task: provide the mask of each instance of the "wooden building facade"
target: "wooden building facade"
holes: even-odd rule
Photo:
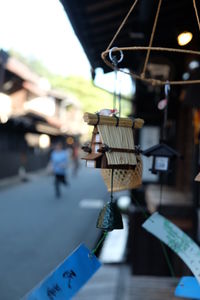
[[[42,86],[40,77],[34,73],[25,65],[2,50],[0,52],[0,166],[0,179],[3,178],[16,175],[19,173],[20,168],[24,168],[27,172],[37,170],[46,167],[49,159],[50,146],[58,140],[66,141],[68,134],[75,134],[68,131],[66,120],[67,118],[67,112],[66,108],[68,97],[66,94]],[[40,146],[40,139],[43,134],[49,140],[49,144],[45,148]],[[70,98],[70,103],[73,101]],[[78,102],[77,100],[76,107]]]

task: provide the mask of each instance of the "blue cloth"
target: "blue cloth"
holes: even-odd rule
[[[61,150],[59,151],[53,151],[51,155],[51,161],[54,174],[61,175],[65,175],[66,169],[68,162],[68,154],[66,150]]]

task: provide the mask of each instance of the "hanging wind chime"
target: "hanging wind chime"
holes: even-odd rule
[[[152,47],[157,24],[162,2],[162,0],[158,0],[158,4],[156,13],[150,38],[148,46],[139,46],[112,48],[113,44],[123,28],[132,12],[139,1],[140,0],[135,0],[133,4],[122,22],[107,48],[104,52],[102,52],[101,56],[106,65],[115,70],[117,70],[129,75],[130,75],[134,78],[150,84],[154,86],[165,86],[165,93],[166,99],[160,103],[160,108],[164,110],[164,117],[162,137],[163,140],[166,141],[167,118],[167,110],[169,95],[170,86],[174,85],[191,84],[195,84],[200,83],[200,79],[188,80],[179,80],[173,81],[168,78],[168,80],[162,80],[157,78],[153,78],[149,75],[147,71],[150,55],[151,52],[158,53],[158,52],[165,53],[190,54],[200,56],[200,52],[188,49],[169,48],[159,47]],[[180,157],[180,154],[170,147],[163,142],[148,149],[143,152],[144,155],[149,156],[153,156],[153,164],[151,169],[152,173],[158,173],[162,178],[162,174],[170,171],[171,161],[175,158]],[[129,52],[129,57],[131,52],[142,52],[146,54],[141,74],[129,70],[130,66],[124,66],[125,70],[120,68],[110,60],[108,58],[108,55],[110,59],[110,52],[113,48],[114,53]],[[164,254],[170,270],[172,275],[174,274],[169,258],[165,249],[164,245],[161,243]],[[200,22],[196,5],[196,0],[193,0],[193,6],[198,26],[200,32]],[[161,207],[162,193],[162,181],[161,179],[160,190],[160,205]],[[200,172],[195,180],[200,181]]]
[[[163,142],[159,144],[158,144],[143,151],[142,154],[148,157],[151,156],[153,157],[152,167],[150,170],[153,174],[162,173],[166,173],[171,172],[171,163],[175,158],[180,157],[180,154],[172,148]],[[163,125],[162,136],[161,140],[164,141],[167,139],[167,119],[169,98],[169,94],[170,88],[169,83],[165,83],[165,99],[161,100],[158,105],[160,109],[164,110],[164,118]]]
[[[166,53],[191,54],[195,55],[200,56],[200,52],[198,51],[183,49],[176,48],[156,47],[152,46],[153,44],[155,34],[158,20],[163,0],[159,0],[158,3],[156,13],[154,20],[151,34],[148,46],[119,47],[113,47],[113,43],[115,42],[121,31],[124,27],[139,1],[140,0],[135,0],[131,7],[112,39],[107,48],[101,55],[104,62],[110,67],[115,70],[131,75],[134,79],[138,79],[144,82],[149,83],[155,86],[158,85],[159,86],[165,85],[165,99],[159,103],[159,109],[164,109],[164,120],[163,125],[162,140],[165,141],[166,139],[167,117],[167,113],[169,97],[170,86],[172,85],[193,84],[200,83],[200,79],[190,80],[181,80],[177,81],[167,80],[161,80],[157,78],[152,78],[147,73],[147,69],[150,57],[151,52]],[[175,158],[180,157],[179,153],[167,145],[163,142],[143,151],[143,154],[147,156],[153,156],[153,164],[151,169],[152,173],[157,173],[161,174],[170,171],[171,163]],[[136,73],[126,69],[119,68],[117,64],[113,62],[110,56],[111,50],[117,55],[123,51],[124,55],[128,52],[142,52],[146,53],[145,59],[141,73]],[[195,0],[193,0],[193,6],[199,30],[200,32],[200,22]],[[199,173],[195,180],[200,180],[200,176]]]
[[[106,231],[110,231],[114,229],[122,229],[123,227],[121,214],[113,198],[113,192],[121,190],[129,189],[138,187],[142,182],[142,162],[139,148],[134,143],[134,135],[133,131],[142,127],[144,123],[144,120],[140,119],[121,118],[121,97],[118,95],[119,118],[116,114],[117,113],[116,106],[117,96],[115,87],[113,102],[113,109],[103,109],[97,114],[84,113],[84,120],[89,125],[94,126],[91,143],[83,146],[82,149],[88,153],[83,159],[86,160],[86,166],[88,167],[101,168],[103,178],[110,194],[110,201],[104,206],[99,215],[97,222],[97,227]],[[112,49],[110,52],[110,57],[115,67],[115,75],[117,72],[117,64],[122,61],[123,55],[121,51],[119,59],[112,55]],[[117,81],[117,76],[115,76],[115,81]]]

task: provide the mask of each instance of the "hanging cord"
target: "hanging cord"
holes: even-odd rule
[[[160,178],[161,182],[160,187],[160,192],[159,205],[159,209],[161,207],[162,203],[163,187],[163,183],[162,178],[163,180],[162,175],[163,174],[160,174]]]
[[[171,276],[171,277],[175,278],[175,273],[169,257],[167,252],[165,244],[161,241],[160,240],[162,250],[168,266]],[[149,218],[150,214],[145,211],[145,210],[140,204],[134,196],[132,194],[132,197],[137,207],[140,208],[143,214],[145,219],[147,220]]]
[[[165,97],[167,101],[166,108],[165,106],[164,113],[163,129],[162,135],[162,139],[165,140],[166,140],[167,130],[167,124],[168,110],[168,106],[169,98],[170,86],[168,81],[165,85],[164,89],[165,93]]]
[[[197,21],[199,29],[200,32],[200,22],[198,13],[196,5],[196,0],[193,0],[193,4],[194,8]]]
[[[119,27],[113,38],[107,48],[106,51],[108,51],[113,44],[119,34],[126,22],[130,15],[134,9],[138,1],[139,0],[135,0],[133,4],[125,17]],[[149,46],[150,48],[152,45],[153,40],[156,27],[161,5],[162,0],[159,1],[159,2],[157,11],[151,36]],[[200,31],[200,22],[196,5],[196,0],[193,0],[193,5],[195,12],[196,18],[198,23],[199,29]],[[144,72],[146,70],[143,70],[143,74]],[[148,55],[149,57],[149,54]]]
[[[114,170],[112,167],[111,174],[111,189],[110,200],[112,204],[113,202],[113,188],[114,174]]]
[[[133,199],[136,204],[137,207],[140,208],[140,209],[142,212],[146,220],[147,219],[150,217],[150,214],[145,211],[144,207],[142,207],[136,198],[132,195],[131,195]]]
[[[150,83],[154,85],[165,85],[166,81],[158,79],[148,78],[142,78],[141,75],[135,73],[131,71],[127,71],[124,69],[117,69],[121,72],[125,74],[131,75],[134,79],[138,79],[148,83]],[[160,51],[165,52],[175,53],[192,54],[200,56],[200,52],[198,51],[183,49],[168,48],[162,47],[153,47],[149,50],[152,50],[158,52]],[[196,79],[198,80],[191,80],[169,81],[170,85],[181,85],[196,84],[200,83],[200,79]],[[126,51],[142,51],[150,49],[148,48],[150,47],[138,46],[135,46],[131,47],[123,47],[119,48],[119,50]],[[101,56],[106,65],[113,69],[113,64],[109,62],[109,61],[106,57],[108,53],[107,49],[106,51],[102,52]]]
[[[118,93],[118,104],[119,118],[121,117],[121,113],[122,109],[121,104],[122,103],[121,98],[121,80],[119,75],[118,77],[118,88],[119,86]]]
[[[164,255],[165,258],[171,275],[171,277],[175,278],[176,277],[175,274],[173,267],[170,260],[167,252],[166,247],[163,242],[160,241],[160,242]]]
[[[118,99],[119,103],[119,117],[121,117],[121,109],[122,111],[121,102],[121,91],[119,91]]]
[[[117,89],[117,64],[116,59],[114,64],[113,62],[114,66],[114,71],[115,77],[114,88],[113,103],[113,110],[116,109],[116,105],[117,91],[116,93]]]
[[[145,74],[147,66],[149,59],[151,49],[153,41],[156,28],[157,24],[157,22],[159,14],[162,1],[163,0],[159,0],[158,8],[157,9],[156,16],[154,22],[152,31],[149,44],[148,47],[147,53],[146,56],[144,65],[143,70],[141,76],[141,77],[145,77]]]
[[[129,16],[133,10],[138,1],[139,0],[135,0],[135,1],[128,12],[121,24],[118,29],[110,43],[106,50],[106,51],[110,49],[110,48],[113,44],[121,30],[126,22]]]
[[[96,247],[91,251],[91,255],[95,254],[103,242],[106,237],[108,233],[108,231],[104,231],[103,235],[99,241]],[[114,174],[114,170],[112,167],[111,172],[111,191],[110,198],[110,202],[113,203],[113,184]]]
[[[107,231],[104,231],[103,235],[97,244],[97,245],[91,252],[92,255],[94,255],[97,251],[103,242],[106,237],[108,233]]]
[[[113,109],[116,109],[117,95],[117,85],[118,77],[117,79],[118,71],[118,63],[120,63],[123,59],[124,56],[122,51],[118,48],[117,47],[113,47],[113,48],[109,50],[109,57],[111,61],[114,68],[115,78],[114,90],[113,99]],[[121,115],[121,93],[118,93],[118,99],[119,105],[118,103],[119,109],[119,118]],[[120,55],[118,59],[116,55],[113,55],[113,51],[118,51]]]
[[[145,63],[143,68],[143,72],[139,75],[133,72],[120,69],[120,71],[126,74],[130,75],[135,79],[139,79],[145,82],[150,83],[153,85],[165,85],[167,81],[157,79],[149,78],[145,78],[145,74],[147,65],[149,59],[150,51],[162,51],[176,53],[192,54],[200,56],[200,52],[198,51],[189,50],[185,49],[170,48],[162,47],[152,47],[152,45],[156,28],[158,16],[159,16],[160,9],[162,0],[160,0],[158,6],[156,16],[154,21],[154,25],[152,31],[150,40],[149,47],[138,46],[130,47],[123,47],[119,48],[120,50],[127,51],[142,51],[147,50],[147,53]],[[135,7],[136,3],[137,5],[138,0],[136,0],[131,7],[121,24],[118,29],[109,45],[105,51],[101,53],[101,56],[103,60],[109,67],[113,68],[113,64],[110,63],[106,58],[110,48],[125,24],[128,18]],[[196,79],[198,80],[185,80],[170,81],[168,82],[172,85],[179,85],[196,84],[200,83],[200,80]],[[196,0],[193,0],[193,6],[195,13],[198,25],[200,32],[200,22],[198,13],[196,5]]]

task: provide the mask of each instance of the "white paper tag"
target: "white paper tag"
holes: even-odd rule
[[[95,141],[96,143],[100,143],[100,134],[96,134]]]
[[[99,144],[96,144],[95,147],[95,153],[98,153],[98,151],[100,148]]]
[[[168,169],[168,164],[169,158],[167,157],[156,157],[155,160],[155,169],[158,171],[167,171]]]
[[[95,168],[95,161],[91,160],[87,160],[86,162],[86,166],[89,168]]]
[[[187,235],[180,229],[172,223],[167,219],[156,212],[150,217],[146,220],[142,226],[144,228],[155,236],[171,248],[185,263],[195,276],[198,282],[200,283],[200,249],[198,245]]]

